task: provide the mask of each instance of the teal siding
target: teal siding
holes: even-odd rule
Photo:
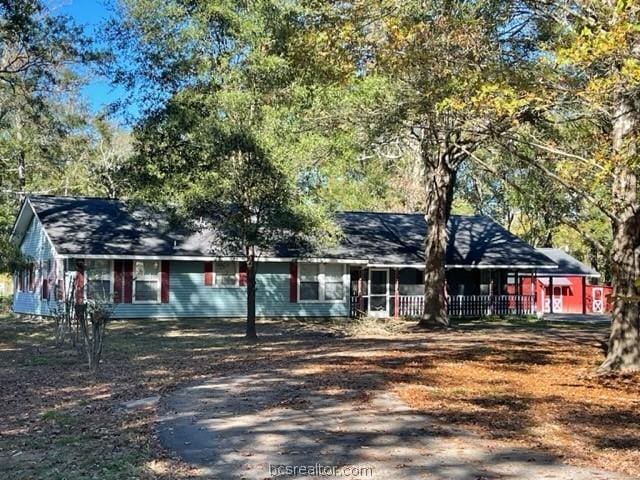
[[[54,256],[54,251],[44,232],[42,225],[38,219],[34,217],[24,237],[20,247],[21,251],[24,255],[32,258],[36,261],[52,259]]]
[[[114,311],[114,318],[171,317],[240,317],[246,315],[246,287],[216,288],[204,285],[203,262],[172,261],[170,269],[170,301],[166,304],[116,304]],[[258,265],[256,309],[259,316],[291,316],[344,317],[349,315],[348,294],[344,303],[289,303],[289,263],[266,263]]]
[[[20,246],[21,253],[30,258],[37,264],[54,258],[55,253],[44,232],[42,225],[38,219],[34,217],[26,233]],[[19,313],[37,315],[51,315],[49,301],[41,299],[41,279],[36,285],[35,292],[16,292],[13,299],[13,311]]]
[[[241,317],[246,315],[246,287],[217,288],[204,285],[204,269],[203,262],[187,261],[172,261],[170,267],[170,292],[169,303],[164,304],[158,303],[150,304],[142,303],[118,304],[114,306],[113,318],[176,317]],[[346,317],[349,313],[348,294],[344,302],[308,303],[290,303],[289,298],[289,263],[259,263],[257,282],[256,311],[259,316],[281,316]],[[38,263],[54,258],[55,252],[46,237],[38,219],[34,218],[21,244],[21,251]],[[41,280],[39,277],[35,292],[17,292],[14,297],[13,310],[17,313],[37,315],[50,315],[49,302],[41,299]]]
[[[245,306],[246,288],[242,287],[228,288],[215,288],[204,285],[204,269],[203,262],[172,261],[170,265],[170,292],[169,303],[163,304],[158,303],[150,304],[138,303],[116,304],[114,310],[114,318],[166,317],[208,317],[212,316],[229,317],[242,316],[246,310]]]
[[[324,317],[345,317],[349,315],[349,299],[347,290],[345,302],[299,303],[290,303],[289,298],[289,263],[268,263],[260,265],[257,281],[256,309],[259,316],[301,316]]]

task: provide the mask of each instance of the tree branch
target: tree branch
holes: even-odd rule
[[[614,223],[618,221],[616,217],[602,206],[602,202],[597,199],[583,190],[571,184],[550,170],[545,166],[536,160],[516,151],[501,143],[502,146],[516,156],[517,158],[538,169],[550,178],[554,180],[568,190],[590,203],[599,210]]]

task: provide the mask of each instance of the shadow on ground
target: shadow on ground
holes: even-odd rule
[[[582,379],[580,373],[598,354],[596,345],[606,336],[606,327],[590,326],[541,328],[524,325],[484,325],[476,323],[441,332],[416,331],[408,326],[403,332],[384,338],[344,337],[344,324],[294,321],[259,322],[260,342],[250,345],[243,340],[243,321],[214,320],[113,322],[109,327],[101,375],[96,379],[87,372],[83,359],[67,349],[53,348],[50,323],[10,319],[0,322],[0,475],[6,478],[93,478],[99,471],[101,479],[154,478],[268,478],[268,462],[308,464],[310,459],[323,464],[375,466],[377,478],[523,478],[520,468],[548,468],[550,478],[580,478],[581,469],[572,477],[561,477],[557,472],[570,472],[558,456],[523,449],[540,423],[535,411],[547,401],[557,409],[551,420],[559,420],[592,451],[584,453],[564,445],[559,451],[582,456],[580,462],[599,460],[606,451],[630,461],[610,464],[630,472],[636,467],[631,403],[600,405],[579,398],[588,389],[611,398],[629,396],[624,384]],[[569,400],[549,395],[534,396],[515,390],[509,382],[531,371],[542,372],[535,378],[578,393]],[[122,413],[122,403],[154,395],[162,396],[158,420],[154,407]],[[415,411],[408,410],[395,393],[410,387],[429,402]],[[474,390],[451,373],[466,367],[485,371]],[[546,367],[567,372],[559,377],[544,377]],[[160,435],[162,445],[155,440],[154,431]]]

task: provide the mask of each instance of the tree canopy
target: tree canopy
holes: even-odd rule
[[[597,265],[615,285],[614,318],[608,356],[601,371],[633,369],[640,365],[639,291],[638,135],[640,95],[640,34],[637,2],[630,0],[588,0],[372,1],[262,0],[251,2],[196,0],[118,0],[115,17],[103,28],[110,54],[98,53],[90,38],[68,18],[50,12],[40,0],[0,1],[0,235],[7,237],[19,200],[28,192],[122,196],[171,205],[176,214],[217,225],[238,242],[225,246],[244,255],[251,281],[255,281],[255,255],[279,237],[300,237],[316,243],[335,236],[330,213],[339,209],[424,211],[429,224],[425,247],[425,310],[421,325],[447,325],[444,259],[447,221],[452,211],[487,213],[535,246],[568,246],[576,255]],[[141,113],[129,132],[88,111],[78,93],[88,66],[96,64],[125,92]]]

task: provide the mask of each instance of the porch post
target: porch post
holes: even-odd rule
[[[492,315],[495,313],[494,304],[494,272],[493,270],[489,270],[489,275],[490,279],[489,286],[489,314]]]
[[[359,273],[357,288],[357,295],[358,309],[362,314],[364,306],[363,297],[363,268],[360,268]]]
[[[549,297],[550,309],[550,313],[552,314],[554,313],[553,308],[554,291],[553,288],[553,276],[549,276],[549,287],[550,293]]]
[[[400,310],[399,305],[399,269],[396,268],[395,271],[394,293],[394,317],[399,317]]]
[[[582,279],[582,314],[585,315],[586,313],[586,277],[583,276]]]
[[[537,280],[535,271],[531,271],[531,285],[529,295],[530,293],[530,301],[534,302],[533,303],[532,306],[532,310],[533,314],[537,314]]]
[[[514,274],[515,282],[515,292],[516,296],[515,301],[516,311],[516,315],[520,315],[521,311],[520,306],[521,308],[520,301],[520,297],[521,287],[520,283],[519,272],[516,270]]]

